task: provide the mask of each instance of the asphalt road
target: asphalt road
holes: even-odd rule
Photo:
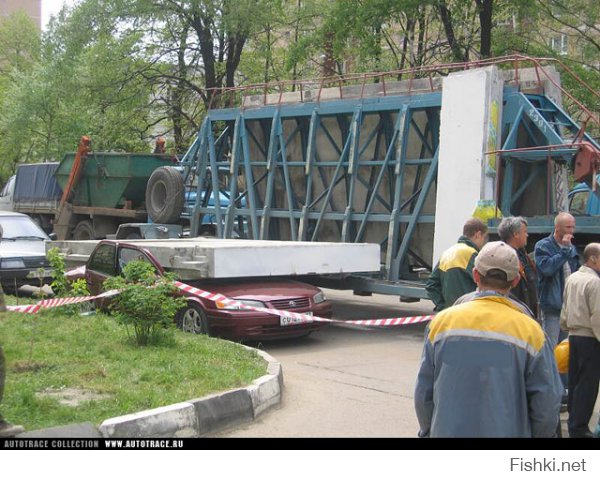
[[[413,390],[421,352],[425,324],[391,327],[329,326],[307,338],[290,341],[265,343],[259,346],[282,363],[285,388],[280,406],[268,412],[251,423],[217,435],[224,437],[415,437],[418,429],[413,406]],[[328,297],[334,301],[334,318],[347,320],[356,319],[383,318],[429,314],[433,305],[427,301],[412,304],[400,303],[396,297],[377,295],[370,297],[353,296],[351,292],[325,290]]]
[[[329,326],[307,338],[289,341],[271,342],[257,345],[283,363],[284,389],[281,403],[254,421],[215,435],[220,438],[247,437],[251,438],[270,437],[303,438],[349,437],[358,438],[381,437],[416,437],[418,425],[413,406],[414,386],[421,354],[425,324],[390,327]],[[334,304],[334,318],[345,320],[399,317],[431,314],[433,305],[428,301],[409,304],[399,302],[396,297],[377,295],[370,297],[353,296],[351,292],[324,290]],[[596,424],[600,407],[600,395],[591,424]],[[568,436],[566,429],[567,413],[562,413],[563,436]]]

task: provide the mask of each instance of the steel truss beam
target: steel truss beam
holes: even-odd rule
[[[434,225],[434,215],[424,213],[424,204],[436,192],[431,187],[436,180],[441,96],[438,92],[424,95],[338,101],[320,104],[282,105],[249,110],[233,109],[210,111],[201,128],[199,144],[195,155],[188,159],[188,169],[197,175],[199,196],[202,186],[209,188],[192,213],[191,236],[198,234],[202,216],[211,215],[215,219],[217,236],[223,238],[231,237],[236,224],[239,232],[248,238],[351,242],[375,241],[382,245],[382,270],[386,281],[418,278],[411,268],[428,262],[415,252],[413,236],[419,225]],[[222,205],[218,195],[214,195],[214,207],[206,202],[211,192],[218,192],[232,200],[228,206]],[[228,186],[220,185],[216,173],[225,169],[231,173]]]

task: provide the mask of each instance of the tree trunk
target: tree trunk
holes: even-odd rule
[[[480,27],[480,52],[481,58],[489,58],[491,54],[492,26],[493,4],[493,0],[475,0],[478,8]]]
[[[422,66],[425,62],[424,56],[425,44],[425,38],[427,23],[424,9],[419,9],[418,26],[419,30],[418,39],[418,44],[415,62],[415,66]]]
[[[211,106],[214,97],[216,93],[215,89],[218,87],[216,73],[216,62],[214,52],[214,43],[210,26],[211,18],[202,17],[195,14],[192,18],[191,24],[195,31],[198,38],[200,50],[203,62],[206,93],[204,97],[204,102],[207,109]]]
[[[171,116],[173,127],[173,132],[176,151],[180,153],[185,149],[185,145],[183,121],[184,115],[183,116],[184,107],[183,103],[184,93],[186,88],[184,83],[187,76],[187,67],[185,58],[185,54],[187,47],[187,41],[188,29],[184,28],[180,36],[178,54],[178,71],[176,83],[171,92]]]
[[[451,13],[444,0],[440,0],[438,4],[437,4],[443,26],[454,60],[460,62],[464,62],[468,60],[468,54],[462,50],[456,39],[455,33],[454,31]]]

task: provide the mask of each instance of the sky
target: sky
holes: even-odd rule
[[[57,14],[61,9],[64,4],[69,5],[73,5],[77,0],[42,0],[42,27],[44,30],[51,16]]]

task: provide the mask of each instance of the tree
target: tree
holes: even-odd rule
[[[20,161],[22,149],[15,151],[6,148],[8,144],[16,142],[13,133],[20,134],[6,127],[6,118],[10,110],[10,106],[13,102],[12,91],[22,85],[39,60],[41,41],[38,29],[28,16],[21,12],[16,12],[5,18],[0,18],[0,136],[4,139],[0,144],[0,180],[4,182],[9,176],[13,174],[16,167],[16,163]]]
[[[18,80],[18,73],[29,71],[33,65],[39,60],[41,40],[40,39],[40,33],[31,19],[20,10],[6,17],[0,19],[0,78],[9,79],[13,81]]]
[[[206,108],[223,105],[227,96],[222,95],[223,89],[234,87],[243,50],[249,38],[264,29],[271,17],[271,12],[279,2],[271,0],[204,0],[200,1],[116,0],[102,2],[120,24],[124,32],[141,34],[140,54],[146,61],[146,65],[135,72],[151,84],[155,93],[154,106],[164,112],[164,118],[171,122],[177,150],[182,151],[187,147],[191,136],[196,134],[201,116]]]
[[[149,148],[146,142],[151,126],[149,101],[151,90],[143,79],[132,74],[144,62],[137,55],[139,36],[123,34],[115,23],[114,18],[103,14],[104,1],[85,1],[72,10],[64,9],[44,34],[36,61],[31,63],[29,70],[20,73],[18,82],[13,82],[7,89],[0,119],[0,130],[5,140],[0,145],[0,154],[6,165],[4,170],[9,173],[17,162],[60,160],[66,151],[73,151],[81,135],[86,134],[92,137],[95,149],[125,150],[132,151]]]

